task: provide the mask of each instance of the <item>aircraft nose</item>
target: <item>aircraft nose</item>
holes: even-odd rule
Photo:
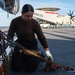
[[[18,7],[14,6],[12,10],[12,14],[16,15],[18,13],[19,9]]]
[[[20,5],[19,0],[15,0],[14,5],[12,10],[12,14],[16,15],[18,13]]]
[[[20,4],[19,0],[13,0],[15,1],[10,4],[9,5],[8,7],[12,6],[10,7],[12,8],[7,9],[8,12],[15,15],[17,14],[19,10]]]

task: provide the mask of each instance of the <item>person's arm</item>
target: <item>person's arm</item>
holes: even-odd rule
[[[10,24],[9,29],[7,35],[7,36],[9,39],[13,39],[15,31],[16,31],[16,23],[12,20]]]
[[[35,28],[35,32],[36,32],[38,38],[42,45],[45,50],[47,56],[51,58],[52,62],[53,60],[53,58],[51,53],[50,52],[50,48],[49,50],[48,45],[45,37],[39,24],[37,23]]]
[[[35,32],[38,38],[44,49],[48,48],[48,45],[45,37],[40,26],[38,22],[35,22],[34,32]]]

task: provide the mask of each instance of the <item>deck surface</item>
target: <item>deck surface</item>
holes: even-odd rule
[[[46,37],[50,50],[54,58],[54,62],[55,61],[68,66],[75,67],[75,28],[56,28],[58,29],[54,28],[51,28],[47,29],[43,29],[44,34]],[[63,70],[59,69],[57,71],[51,72],[46,72],[37,70],[37,71],[31,74],[29,73],[25,73],[27,72],[21,71],[16,73],[12,71],[10,71],[10,75],[75,75],[75,72],[67,72]],[[39,47],[42,51],[43,49],[40,43],[38,43],[39,45]],[[43,67],[44,63],[41,63],[40,68]]]

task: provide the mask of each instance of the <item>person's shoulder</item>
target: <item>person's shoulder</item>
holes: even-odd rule
[[[21,20],[21,16],[19,16],[13,19],[11,20],[13,21],[17,21]]]
[[[33,18],[32,17],[32,22],[35,23],[39,24],[38,23],[38,21]]]
[[[32,22],[31,20],[33,26],[37,28],[41,26],[40,25],[39,22],[35,19],[32,18]]]

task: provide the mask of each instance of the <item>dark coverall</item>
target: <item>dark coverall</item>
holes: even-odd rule
[[[8,31],[8,37],[9,35],[12,39],[14,35],[15,32],[17,36],[17,40],[16,41],[20,43],[22,45],[28,49],[33,50],[34,50],[38,51],[38,47],[36,38],[35,34],[36,34],[38,38],[44,49],[47,48],[48,48],[48,46],[44,35],[39,24],[35,19],[31,19],[31,21],[29,23],[23,20],[21,16],[18,17],[12,20]],[[28,72],[34,72],[36,69],[40,61],[40,59],[38,59],[38,58],[31,55],[29,55],[22,53],[19,52],[20,49],[16,46],[14,49],[12,56],[11,62],[11,66],[12,70],[17,71],[19,71],[23,65],[23,62],[25,62],[25,70]]]
[[[41,61],[41,60],[36,57],[33,56],[28,54],[26,54],[22,53],[24,52],[20,53],[19,49],[20,50],[18,46],[17,45],[14,49],[12,58],[11,62],[11,66],[14,71],[18,71],[24,66],[25,66],[25,71],[30,72],[34,72],[36,69],[38,65]],[[38,50],[37,43],[36,39],[33,40],[29,42],[27,41],[21,41],[17,40],[17,42],[18,42],[22,45],[26,47],[27,49],[34,50]],[[24,65],[24,64],[25,64],[26,65]]]

